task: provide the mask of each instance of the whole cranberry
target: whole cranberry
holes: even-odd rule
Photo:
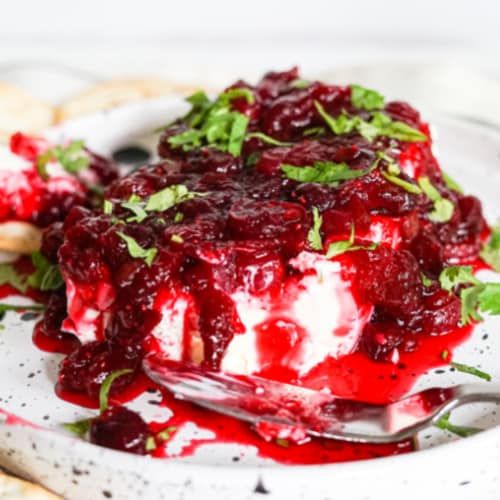
[[[90,428],[90,441],[95,444],[108,448],[141,455],[146,455],[146,442],[150,434],[149,428],[141,416],[123,406],[118,406],[109,408],[92,421]]]

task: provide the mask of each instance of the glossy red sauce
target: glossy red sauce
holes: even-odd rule
[[[73,208],[62,224],[53,224],[45,233],[42,250],[47,257],[59,263],[67,283],[76,291],[69,307],[63,290],[51,296],[47,313],[34,337],[40,347],[67,353],[71,347],[60,326],[74,307],[83,315],[98,310],[100,327],[95,340],[76,347],[61,363],[57,395],[76,404],[95,407],[102,380],[112,371],[127,368],[132,372],[116,380],[111,390],[111,402],[124,402],[140,393],[148,384],[141,372],[141,361],[146,353],[156,349],[150,333],[162,318],[153,301],[165,289],[190,294],[197,315],[194,321],[203,341],[203,366],[217,370],[233,337],[244,330],[231,294],[240,289],[251,294],[273,293],[302,274],[289,263],[304,250],[313,251],[307,239],[315,207],[323,218],[321,230],[324,243],[347,239],[353,226],[359,243],[363,242],[375,217],[385,217],[391,237],[372,250],[362,249],[341,257],[357,304],[369,304],[374,311],[362,332],[355,351],[338,359],[329,358],[302,377],[282,366],[275,351],[287,351],[304,332],[296,328],[289,337],[275,324],[261,325],[272,338],[259,339],[260,354],[271,362],[259,375],[316,388],[327,387],[342,397],[381,403],[393,401],[405,394],[428,369],[446,364],[440,353],[450,351],[469,336],[472,328],[460,328],[460,298],[441,289],[437,276],[449,264],[469,264],[478,269],[478,252],[488,232],[478,199],[455,192],[447,186],[432,151],[428,128],[414,108],[401,102],[386,103],[382,111],[388,116],[427,135],[422,142],[410,143],[381,136],[371,142],[357,133],[331,134],[314,104],[319,102],[332,117],[345,112],[366,120],[370,114],[352,105],[350,88],[315,82],[302,90],[293,86],[297,71],[267,74],[255,88],[240,81],[232,87],[250,89],[256,99],[252,103],[236,98],[232,107],[249,119],[249,131],[263,133],[287,144],[278,146],[255,138],[246,138],[240,157],[207,145],[188,150],[174,147],[169,139],[189,129],[189,123],[182,119],[167,128],[159,142],[161,162],[143,167],[110,185],[105,196],[114,203],[113,215],[98,209]],[[189,420],[216,433],[216,442],[256,445],[260,455],[285,463],[325,463],[407,452],[412,449],[411,441],[389,446],[363,446],[316,439],[286,448],[264,440],[246,424],[176,401],[166,394],[164,401],[175,413],[165,425],[181,426]],[[98,444],[143,454],[148,434],[150,438],[163,424],[146,425],[135,412],[116,406],[94,420],[90,438]],[[424,175],[453,206],[452,218],[445,223],[435,223],[428,217],[433,206],[428,197],[403,189],[386,178],[390,164],[376,163],[377,154],[388,152],[399,162],[405,182],[416,184],[416,178]],[[127,221],[131,214],[123,204],[132,194],[146,199],[164,188],[181,184],[200,195],[162,212],[150,213],[140,224]],[[281,164],[305,167],[319,161],[342,163],[367,173],[334,185],[295,181],[282,175]],[[155,248],[158,252],[150,265],[132,255],[119,234],[122,230],[144,249]],[[207,442],[198,440],[182,450],[183,457]],[[309,135],[310,128],[324,127],[318,135]],[[173,242],[172,236],[181,237],[182,243]],[[182,211],[182,221],[176,221],[177,212]],[[153,453],[162,456],[162,445]],[[424,286],[422,274],[431,282]]]

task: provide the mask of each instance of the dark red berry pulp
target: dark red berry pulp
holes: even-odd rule
[[[71,321],[63,323],[83,341],[91,328],[91,340],[63,361],[59,382],[62,391],[82,393],[94,398],[102,379],[113,370],[131,367],[137,373],[144,353],[158,350],[157,339],[151,334],[162,318],[156,300],[170,291],[192,297],[184,328],[187,341],[191,330],[198,330],[202,339],[204,366],[217,370],[233,338],[246,332],[232,296],[241,289],[255,296],[278,296],[288,282],[301,279],[304,273],[289,263],[303,251],[325,254],[323,250],[312,249],[308,234],[313,224],[313,208],[322,216],[320,234],[324,244],[348,239],[354,226],[356,243],[363,248],[334,257],[341,263],[343,276],[352,283],[352,292],[359,304],[370,304],[373,310],[354,351],[337,359],[329,358],[303,377],[279,363],[281,358],[295,348],[303,333],[296,325],[275,321],[258,327],[267,336],[261,347],[270,364],[259,374],[317,387],[325,384],[342,395],[381,402],[396,399],[409,388],[419,373],[440,362],[441,349],[455,346],[468,332],[459,329],[460,299],[439,288],[438,275],[446,265],[475,262],[486,228],[479,201],[449,188],[432,153],[430,139],[413,143],[380,135],[371,141],[355,131],[333,135],[318,108],[318,104],[333,118],[342,114],[368,121],[373,114],[352,104],[351,88],[313,82],[304,88],[295,84],[298,72],[270,73],[255,87],[239,82],[230,88],[248,88],[254,97],[252,103],[240,97],[231,102],[232,109],[249,118],[248,133],[263,133],[282,144],[271,143],[256,134],[245,139],[240,157],[207,144],[187,150],[174,146],[170,139],[189,129],[182,120],[165,129],[159,144],[160,162],[144,167],[110,184],[105,196],[113,204],[113,213],[79,207],[71,210],[62,226],[53,226],[46,234],[44,249],[53,258],[56,254],[68,287],[68,297],[78,297],[67,306]],[[432,202],[425,194],[412,192],[387,179],[388,161],[379,154],[389,155],[401,167],[400,179],[417,187],[416,179],[426,176],[443,197],[453,204],[452,217],[444,223],[431,221]],[[149,212],[140,223],[130,220],[130,210],[123,205],[134,195],[144,200],[168,186],[183,185],[197,195],[166,210]],[[282,172],[282,165],[306,167],[318,162],[335,162],[365,174],[333,184],[293,181]],[[405,103],[391,102],[382,109],[384,115],[428,136],[428,128],[415,110]],[[155,249],[154,259],[134,257],[120,233],[132,238],[141,249]],[[376,221],[382,234],[379,247],[369,249]],[[90,327],[87,319],[91,308],[98,317]],[[57,332],[50,321],[45,330]]]

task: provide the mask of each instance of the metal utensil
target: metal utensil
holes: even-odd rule
[[[149,356],[143,363],[144,369],[150,378],[173,393],[177,398],[189,401],[205,408],[255,424],[263,423],[302,429],[307,435],[363,443],[391,443],[410,438],[423,429],[436,423],[443,415],[464,404],[476,402],[500,402],[500,384],[466,384],[445,388],[429,388],[388,405],[374,405],[335,397],[327,393],[253,376],[240,377],[221,372],[207,371],[193,365],[178,363]]]

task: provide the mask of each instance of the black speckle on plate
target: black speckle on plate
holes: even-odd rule
[[[254,489],[254,493],[260,494],[264,494],[266,495],[270,493],[269,490],[266,489],[261,478],[259,478],[257,484]]]
[[[112,153],[112,157],[116,162],[121,163],[127,165],[136,165],[140,164],[145,163],[150,159],[151,155],[150,151],[149,151],[143,147],[135,145],[130,145],[128,146],[124,146],[116,150]]]

